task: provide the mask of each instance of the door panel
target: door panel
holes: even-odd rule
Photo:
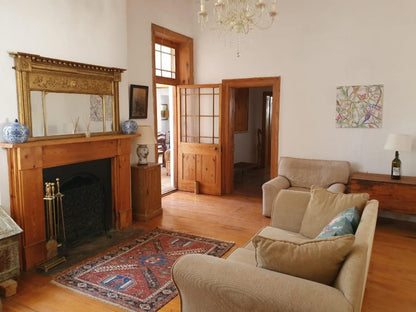
[[[180,112],[178,119],[178,189],[185,191],[195,191],[195,182],[199,182],[199,191],[204,194],[221,195],[221,163],[220,116],[220,111],[221,85],[187,85],[185,86],[178,86],[177,90],[178,98],[178,107],[177,111]]]

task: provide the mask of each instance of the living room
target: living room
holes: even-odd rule
[[[8,52],[22,52],[85,63],[126,69],[120,83],[120,121],[127,120],[129,115],[129,84],[150,86],[148,119],[138,119],[138,124],[154,127],[152,80],[151,23],[156,24],[194,39],[194,83],[220,83],[225,79],[264,77],[281,77],[278,150],[279,156],[350,161],[353,171],[389,174],[394,152],[382,148],[389,134],[398,133],[416,136],[415,122],[416,106],[411,103],[416,46],[413,37],[416,28],[414,14],[416,4],[410,0],[397,3],[387,0],[343,1],[296,1],[282,0],[277,3],[278,17],[270,29],[253,31],[239,43],[240,57],[236,56],[236,42],[219,36],[216,31],[201,30],[196,17],[200,1],[178,0],[95,0],[85,1],[19,0],[11,1],[5,0],[0,3],[1,47],[0,67],[2,71],[0,89],[3,95],[3,103],[0,107],[0,128],[14,120],[18,114],[14,63]],[[382,126],[377,129],[336,128],[336,90],[339,86],[384,84],[384,100]],[[0,152],[0,172],[3,177],[0,186],[0,204],[10,214],[10,197],[8,178],[7,153],[3,148]],[[241,237],[232,239],[242,245],[262,226],[268,223],[269,219],[261,217],[261,207],[253,226],[230,217],[230,227],[241,228],[250,227],[249,234],[242,228]],[[400,153],[403,176],[416,176],[414,151]],[[145,223],[146,229],[177,223],[177,230],[184,230],[179,217]],[[186,194],[187,201],[211,206],[209,197],[191,198]],[[169,196],[164,199],[163,205],[180,208]],[[131,164],[137,163],[134,140],[132,145]],[[248,199],[249,203],[261,206],[260,200]],[[400,215],[399,217],[414,221],[414,217]],[[104,309],[99,303],[95,310]],[[152,150],[149,159],[155,159]],[[196,234],[202,234],[195,225]],[[222,206],[231,213],[236,211]]]

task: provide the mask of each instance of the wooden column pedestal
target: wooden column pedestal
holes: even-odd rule
[[[135,165],[131,167],[132,177],[132,199],[133,221],[146,221],[158,215],[162,214],[161,197],[161,171],[160,164],[156,163],[150,163],[147,165]]]
[[[112,201],[113,227],[119,229],[127,227],[132,223],[130,184],[131,179],[130,168],[131,139],[139,135],[109,135],[104,136],[35,141],[21,144],[15,144],[1,143],[0,146],[7,149],[8,156],[11,216],[23,230],[21,242],[22,250],[23,269],[28,270],[33,268],[38,264],[46,260],[46,241],[45,220],[43,196],[43,169],[94,160],[111,158],[112,184]]]

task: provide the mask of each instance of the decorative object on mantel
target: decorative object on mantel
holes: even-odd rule
[[[389,150],[395,150],[395,157],[392,162],[391,173],[391,179],[401,180],[401,161],[399,158],[399,151],[404,152],[411,151],[412,145],[412,137],[409,135],[400,134],[398,135],[394,134],[390,134],[387,138],[384,149]]]
[[[135,134],[137,130],[138,126],[136,122],[136,121],[130,119],[121,123],[121,127],[123,135],[124,134]]]
[[[16,277],[20,274],[19,251],[19,234],[23,232],[21,228],[17,225],[11,217],[6,213],[2,207],[0,207],[0,282]]]
[[[53,283],[85,295],[120,307],[129,311],[141,311],[152,312],[157,311],[175,297],[178,293],[171,278],[171,268],[176,259],[185,254],[207,254],[212,256],[221,257],[232,247],[234,243],[177,232],[157,228],[143,235],[127,241],[57,275],[53,279]]]
[[[141,136],[138,138],[137,143],[138,145],[137,150],[137,154],[139,158],[138,166],[139,165],[147,165],[148,162],[147,159],[149,152],[148,145],[156,144],[156,142],[153,130],[150,126],[139,126],[138,128],[138,132]]]
[[[268,1],[262,0],[217,0],[213,3],[212,14],[212,19],[216,24],[214,28],[218,30],[220,34],[236,34],[239,36],[248,34],[251,30],[256,28],[262,30],[270,28],[277,14],[276,7],[277,0],[272,0]],[[206,8],[206,0],[200,0],[200,11],[197,13],[198,17],[198,21],[201,25],[202,29],[206,28],[209,17]],[[240,37],[238,37],[237,48],[237,57],[240,57],[239,48],[239,41]],[[270,6],[266,5],[267,2],[270,2]]]
[[[337,87],[336,98],[336,128],[382,128],[382,116],[384,92],[384,85],[369,85],[367,86],[343,86]]]
[[[19,143],[23,143],[27,142],[29,135],[29,128],[26,126],[18,122],[18,119],[14,119],[16,120],[12,123],[8,124],[4,127],[2,132],[3,136],[3,137],[8,143],[12,143],[14,144]]]
[[[102,66],[57,59],[21,52],[13,52],[9,55],[14,58],[17,90],[19,121],[30,129],[29,141],[33,141],[47,138],[66,139],[70,137],[83,137],[91,135],[118,134],[120,130],[119,103],[119,84],[122,74],[126,70],[119,68]],[[88,125],[88,120],[84,121],[87,117],[91,118],[90,128],[86,129],[84,125]],[[82,123],[76,122],[80,116]]]

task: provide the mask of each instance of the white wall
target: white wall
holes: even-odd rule
[[[126,12],[126,0],[35,0],[0,0],[0,92],[1,96],[0,113],[0,130],[6,124],[14,120],[18,115],[15,76],[15,72],[12,68],[14,62],[7,52],[26,52],[56,58],[106,66],[127,68],[127,35]],[[10,208],[8,180],[7,159],[5,150],[0,149],[0,202],[9,212]],[[120,114],[122,120],[128,118],[128,83],[127,74],[123,73],[120,88]]]
[[[152,56],[151,33],[151,23],[193,38],[193,26],[192,22],[194,13],[192,2],[188,0],[127,0],[128,41],[128,61],[129,83],[134,84],[149,86],[149,93],[148,104],[149,106],[147,119],[137,119],[136,122],[140,125],[147,125],[154,126],[153,100],[152,79]],[[150,148],[149,161],[155,161],[154,149]],[[137,144],[133,141],[132,145],[133,155]],[[137,156],[132,155],[132,162],[137,161]]]
[[[215,31],[195,31],[195,76],[197,84],[219,82],[225,78],[243,78],[267,76],[281,76],[280,121],[279,151],[281,156],[347,160],[351,162],[354,170],[389,174],[394,152],[382,149],[389,133],[404,133],[416,136],[416,107],[414,95],[416,80],[414,73],[416,66],[416,17],[416,0],[352,0],[348,1],[334,0],[280,0],[278,4],[279,16],[272,28],[265,31],[255,31],[240,43],[241,56],[236,58],[236,48],[223,39],[219,39]],[[335,102],[336,86],[384,83],[385,96],[384,100],[383,127],[379,129],[336,129],[335,124]],[[416,175],[415,143],[414,152],[401,153],[403,175]],[[194,18],[195,27],[199,26]]]

